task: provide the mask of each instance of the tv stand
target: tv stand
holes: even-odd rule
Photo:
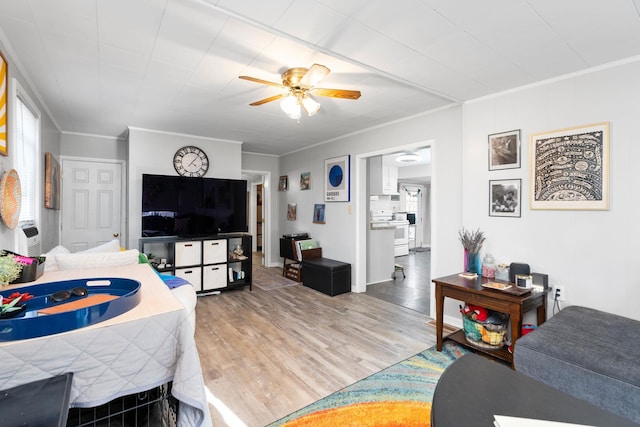
[[[156,270],[161,273],[171,274],[189,281],[194,287],[198,296],[217,294],[221,291],[241,288],[248,286],[252,291],[252,235],[243,233],[225,233],[211,236],[195,237],[162,236],[156,237],[144,237],[139,240],[140,252],[145,253]]]

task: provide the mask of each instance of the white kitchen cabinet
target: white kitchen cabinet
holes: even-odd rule
[[[394,237],[395,227],[391,226],[387,226],[368,230],[367,267],[367,274],[366,281],[368,285],[388,281],[391,279],[394,271],[395,258],[394,251]]]
[[[393,166],[387,166],[383,164],[382,156],[377,156],[369,159],[369,195],[387,195],[398,194],[398,168]]]

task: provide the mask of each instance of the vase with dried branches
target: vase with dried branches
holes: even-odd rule
[[[464,250],[464,271],[472,273],[481,273],[481,266],[480,251],[485,240],[484,232],[477,228],[475,231],[467,230],[464,227],[457,233]]]

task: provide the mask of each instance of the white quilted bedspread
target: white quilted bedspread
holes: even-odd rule
[[[133,309],[115,318],[73,331],[32,339],[0,343],[0,390],[69,372],[74,373],[70,402],[72,407],[90,407],[100,405],[117,397],[146,390],[173,380],[172,394],[180,401],[178,416],[178,426],[210,426],[211,422],[204,387],[199,359],[191,327],[183,308],[148,265],[128,265],[130,266],[61,271],[46,273],[34,284],[64,280],[95,277],[123,277],[141,281],[142,302]]]

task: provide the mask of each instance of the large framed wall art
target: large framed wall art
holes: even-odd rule
[[[534,134],[531,135],[530,147],[531,169],[531,209],[590,210],[607,210],[609,205],[609,122],[602,122],[584,126]]]
[[[0,54],[0,155],[8,156],[8,134],[7,130],[8,118],[8,64],[1,51]]]
[[[339,202],[350,201],[350,156],[348,155],[338,157],[325,160],[325,190],[324,201],[329,202]]]

